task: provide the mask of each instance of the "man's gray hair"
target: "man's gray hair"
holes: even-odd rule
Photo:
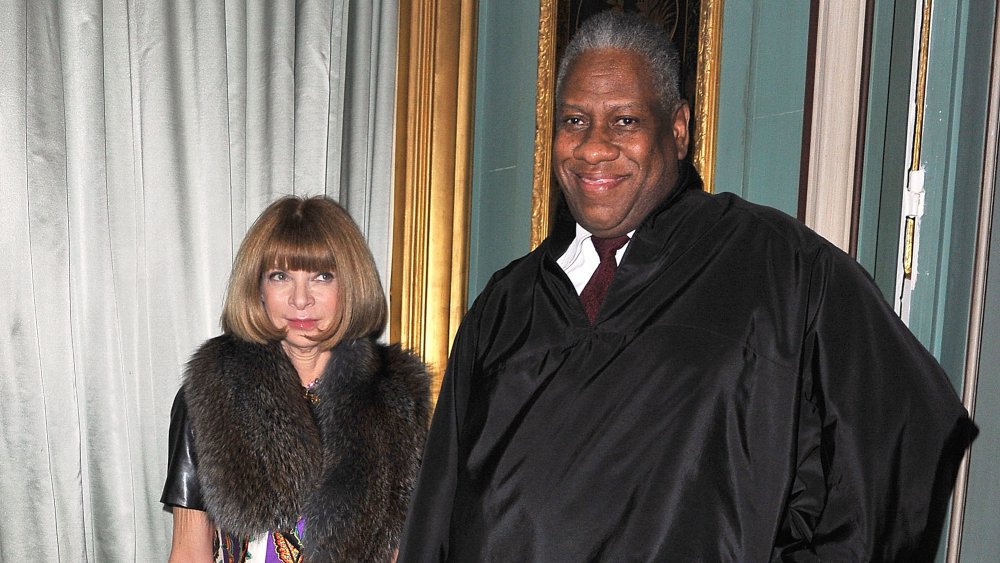
[[[681,101],[679,86],[679,56],[673,43],[664,31],[642,16],[633,13],[606,10],[587,19],[576,32],[565,51],[559,65],[556,81],[556,101],[561,104],[563,82],[573,61],[584,52],[602,49],[616,49],[634,51],[647,61],[653,81],[653,86],[663,111],[668,114],[673,112]]]

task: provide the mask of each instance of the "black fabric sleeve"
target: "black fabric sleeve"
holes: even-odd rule
[[[460,425],[467,400],[466,383],[475,368],[475,339],[471,333],[475,320],[475,305],[463,322],[456,336],[433,415],[432,422],[425,446],[422,463],[416,487],[412,496],[408,516],[401,541],[398,563],[424,563],[449,561],[450,535],[459,468],[459,445]]]
[[[807,329],[802,367],[803,393],[800,411],[798,470],[786,518],[771,558],[782,561],[932,561],[936,554],[951,490],[961,456],[976,432],[942,368],[900,321],[864,272],[845,255],[821,251],[811,273],[810,307],[812,321]]]
[[[166,479],[160,502],[166,505],[201,510],[205,510],[200,486],[197,474],[197,457],[194,447],[191,425],[187,413],[187,407],[182,387],[176,394],[171,410],[168,445],[168,463]]]

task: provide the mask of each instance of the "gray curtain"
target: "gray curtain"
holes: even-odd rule
[[[391,151],[398,6],[391,0],[0,0],[0,394],[0,561],[154,561],[166,558],[172,521],[157,501],[165,472],[169,409],[185,360],[202,340],[218,333],[218,319],[231,260],[248,225],[264,206],[281,194],[328,194],[345,204],[367,234],[384,277],[390,252]]]

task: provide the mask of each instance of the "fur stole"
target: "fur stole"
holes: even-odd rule
[[[321,400],[313,407],[305,397],[298,376],[278,343],[260,345],[224,335],[208,340],[190,360],[185,376],[184,389],[198,461],[197,471],[207,512],[212,520],[223,529],[244,536],[266,531],[291,529],[300,516],[306,517],[305,561],[388,561],[398,543],[429,423],[429,379],[424,365],[416,356],[395,346],[383,346],[367,338],[337,344],[315,391]]]

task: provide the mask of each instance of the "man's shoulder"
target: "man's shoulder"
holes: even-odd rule
[[[515,286],[521,286],[534,280],[546,254],[547,240],[537,248],[524,255],[513,260],[503,267],[493,273],[483,290],[481,295],[490,291],[505,290]]]
[[[720,205],[733,220],[758,222],[785,230],[790,227],[797,228],[803,224],[790,215],[776,208],[750,201],[734,193],[728,192],[719,192],[711,194],[704,193],[704,197],[714,201],[716,205]]]
[[[532,288],[542,283],[543,271],[559,268],[548,249],[548,239],[534,250],[512,261],[502,268],[495,271],[473,302],[462,324],[472,318],[477,318],[484,315],[488,318],[502,310],[511,310],[523,306],[536,295]],[[547,267],[545,261],[552,262]]]
[[[721,218],[717,226],[721,236],[729,237],[733,248],[748,255],[766,254],[772,261],[782,256],[787,258],[798,257],[791,263],[818,265],[844,274],[849,273],[858,280],[864,279],[870,282],[870,276],[859,263],[842,249],[819,234],[799,220],[778,209],[748,201],[733,193],[704,194],[713,204],[725,209],[720,214]]]
[[[727,223],[732,227],[738,228],[748,236],[771,238],[784,241],[799,248],[821,246],[825,247],[833,245],[796,218],[779,209],[749,201],[735,194],[727,192],[703,195],[720,209],[720,222]]]

